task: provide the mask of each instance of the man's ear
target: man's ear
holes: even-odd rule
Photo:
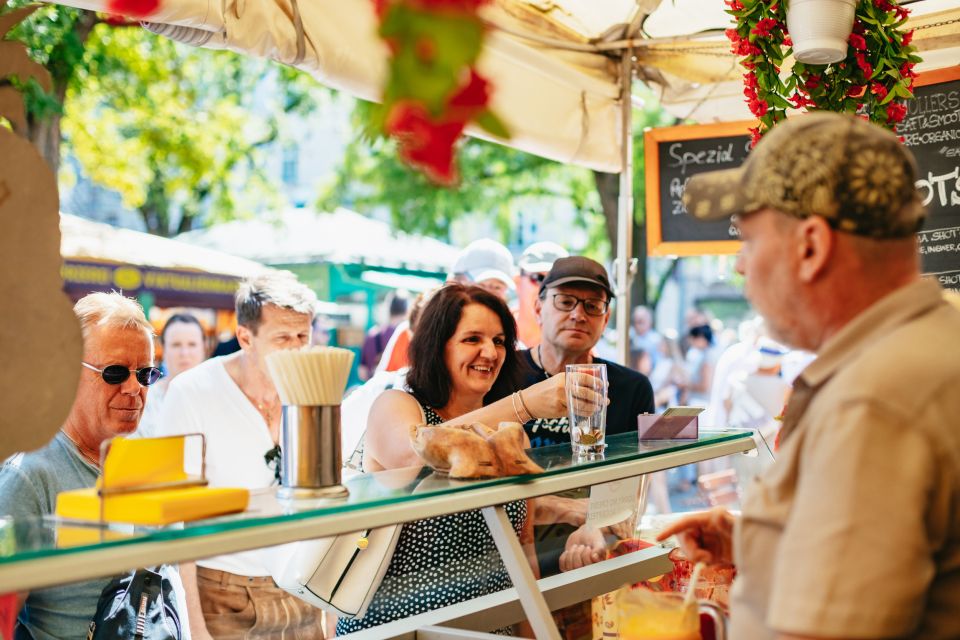
[[[814,281],[823,274],[833,252],[835,241],[834,232],[825,219],[819,216],[811,216],[800,221],[795,230],[797,235],[796,255],[798,262],[797,277],[804,283],[809,283]]]
[[[254,335],[254,332],[246,326],[238,325],[236,333],[239,345],[242,350],[246,351],[250,349],[252,344],[252,339]]]

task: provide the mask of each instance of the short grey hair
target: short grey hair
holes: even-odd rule
[[[142,327],[152,338],[155,332],[153,327],[146,318],[141,305],[135,300],[114,291],[109,293],[99,292],[89,294],[80,299],[74,306],[73,310],[81,325],[82,335],[85,341],[94,327],[108,327],[121,329]]]
[[[236,293],[235,302],[238,325],[243,326],[256,333],[260,325],[264,305],[271,305],[313,317],[317,303],[317,297],[311,289],[299,281],[295,275],[288,271],[273,271],[249,278],[241,282]]]

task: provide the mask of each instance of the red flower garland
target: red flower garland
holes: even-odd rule
[[[911,44],[913,31],[901,31],[910,11],[891,0],[860,0],[857,4],[854,23],[845,60],[827,65],[795,63],[785,77],[781,77],[781,65],[792,52],[792,42],[787,32],[786,19],[786,0],[726,0],[727,12],[734,17],[735,27],[724,31],[731,44],[731,52],[740,57],[740,64],[748,72],[743,75],[745,100],[751,112],[761,123],[750,130],[753,143],[786,116],[787,109],[822,110],[857,113],[894,131],[906,114],[902,101],[911,98],[915,74],[912,69],[920,60]]]

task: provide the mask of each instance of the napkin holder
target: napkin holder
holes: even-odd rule
[[[699,436],[699,424],[697,415],[669,415],[665,413],[660,415],[654,414],[642,414],[638,416],[638,440],[642,442],[647,441],[676,440],[696,440]]]

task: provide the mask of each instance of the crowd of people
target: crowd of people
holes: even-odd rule
[[[362,363],[369,378],[343,405],[344,431],[355,469],[374,472],[422,464],[407,440],[411,425],[520,422],[531,448],[570,443],[566,387],[588,404],[607,403],[607,435],[636,430],[636,416],[678,403],[704,407],[703,425],[744,426],[775,434],[782,416],[777,464],[753,480],[738,517],[720,509],[682,518],[660,535],[676,535],[689,559],[738,565],[733,611],[733,638],[958,637],[960,600],[960,443],[953,419],[960,406],[949,388],[960,372],[957,340],[960,317],[936,285],[919,279],[915,233],[922,221],[912,160],[895,138],[855,118],[826,114],[787,122],[765,138],[741,170],[691,179],[685,198],[693,215],[709,220],[733,216],[744,244],[736,266],[746,279],[746,294],[764,320],[743,325],[739,341],[717,346],[713,320],[697,309],[689,312],[683,336],[659,334],[649,308],[632,310],[631,360],[623,366],[600,356],[615,294],[603,264],[542,242],[523,253],[517,279],[510,251],[491,240],[476,241],[465,249],[446,284],[408,304],[402,296],[392,298],[390,320],[367,335]],[[236,294],[238,352],[204,360],[202,325],[188,313],[171,316],[159,336],[167,377],[156,367],[153,329],[137,303],[117,293],[88,294],[74,308],[84,334],[84,358],[75,402],[58,435],[42,450],[14,455],[0,469],[0,514],[17,517],[50,515],[59,491],[95,486],[102,443],[115,436],[203,433],[206,439],[206,473],[211,485],[266,489],[279,483],[280,397],[265,365],[268,354],[310,345],[317,301],[314,292],[284,271],[243,281]],[[511,583],[479,511],[467,511],[405,524],[381,586],[364,617],[338,620],[335,633],[344,634],[508,588]],[[183,638],[324,638],[332,632],[317,610],[274,584],[269,551],[258,549],[159,568],[177,587]],[[598,563],[622,531],[588,526],[586,493],[572,492],[504,505],[537,577]],[[95,580],[21,594],[17,638],[85,638],[107,580]],[[607,400],[588,389],[565,365],[602,362],[608,370]],[[878,180],[853,181],[854,151],[885,171]],[[799,159],[814,157],[831,171],[817,174]],[[515,311],[506,302],[511,294],[521,300]]]

